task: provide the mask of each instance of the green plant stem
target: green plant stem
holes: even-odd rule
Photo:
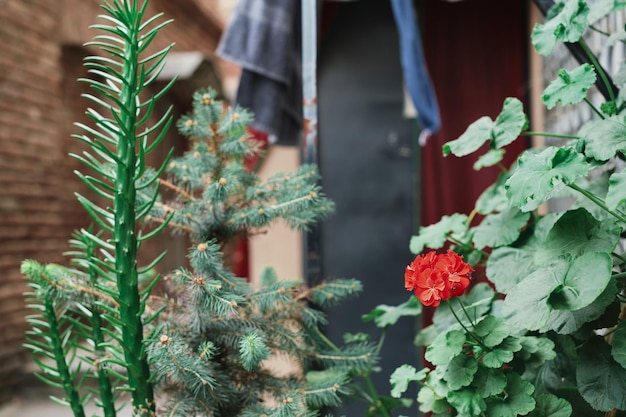
[[[534,136],[549,137],[567,139],[579,139],[579,137],[578,136],[563,134],[559,134],[543,132],[538,132],[526,131],[528,132],[524,132],[520,133],[520,136]]]
[[[589,99],[585,97],[583,100],[584,100],[586,104],[588,104],[591,109],[602,119],[606,119],[605,118],[604,114],[593,105]]]
[[[449,299],[446,303],[447,304],[451,312],[455,318],[456,320],[464,330],[467,335],[468,335],[481,346],[484,350],[489,351],[490,349],[486,346],[484,344],[477,335],[476,335],[467,328],[462,322],[454,310]]]
[[[615,95],[612,88],[611,84],[606,74],[600,65],[597,59],[584,40],[581,37],[578,42],[584,50],[594,66],[601,79],[608,91],[609,95],[611,101],[615,102]]]
[[[613,275],[612,276],[613,279],[617,279],[626,278],[626,272],[621,272],[623,273],[620,273]]]
[[[366,387],[372,397],[374,407],[385,417],[391,417],[387,410],[382,403],[377,393],[369,374],[363,376]]]
[[[589,28],[594,31],[601,34],[606,36],[610,36],[610,33],[607,32],[600,29],[593,25],[590,25]]]
[[[385,417],[391,417],[391,416],[381,402],[374,385],[369,374],[370,373],[362,373],[361,376],[371,397],[371,402],[374,407]],[[316,327],[316,331],[319,337],[331,348],[336,351],[340,352],[340,349],[325,335]],[[382,342],[381,342],[378,349],[380,349]]]
[[[460,300],[461,299],[456,298],[458,303],[461,307],[464,314],[467,318],[471,325],[474,330],[476,331],[476,327],[474,322],[470,316],[469,315],[464,305]]]
[[[116,417],[115,399],[111,382],[105,368],[99,363],[99,359],[104,357],[107,353],[103,347],[105,340],[102,329],[102,317],[99,309],[94,302],[90,307],[91,314],[90,321],[94,351],[97,356],[95,367],[97,371],[98,386],[104,417]],[[94,257],[94,247],[91,240],[85,239],[86,249],[86,256],[88,260],[89,268],[89,279],[94,286],[98,280],[98,273],[92,260]]]
[[[599,207],[607,212],[626,225],[626,218],[618,213],[609,209],[603,201],[592,193],[580,187],[574,183],[567,185],[571,188],[577,191],[582,194],[593,202]]]
[[[70,404],[74,417],[85,417],[84,407],[81,402],[79,393],[76,388],[68,366],[63,348],[63,341],[60,336],[60,331],[55,309],[52,301],[44,298],[43,302],[45,310],[45,317],[50,329],[50,334],[48,335],[53,352],[56,365],[56,369],[62,382],[66,397],[66,401]]]
[[[116,175],[114,209],[115,268],[122,326],[122,344],[128,372],[128,381],[132,394],[132,402],[136,416],[152,416],[155,409],[153,387],[150,381],[150,372],[143,340],[142,306],[138,282],[137,261],[137,240],[135,231],[136,215],[135,209],[136,197],[135,181],[136,161],[136,141],[137,107],[136,97],[138,89],[139,28],[141,23],[136,19],[128,24],[124,52],[122,74],[123,80],[120,95],[121,109],[119,117],[122,124],[116,152],[118,161]],[[137,16],[137,2],[133,1],[129,8],[130,14]]]
[[[483,258],[488,256],[488,254],[482,250],[476,248],[470,244],[469,243],[465,243],[459,240],[454,238],[451,236],[447,236],[447,240],[448,240],[452,243],[460,246],[464,248],[467,248],[473,251],[479,252],[482,256]]]

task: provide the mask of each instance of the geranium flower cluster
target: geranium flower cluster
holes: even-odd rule
[[[449,250],[444,254],[438,254],[434,251],[418,256],[405,269],[405,288],[410,291],[414,291],[416,297],[426,306],[438,306],[442,300],[461,295],[469,285],[471,280],[470,274],[474,269],[468,264],[463,262],[463,258],[453,251]]]

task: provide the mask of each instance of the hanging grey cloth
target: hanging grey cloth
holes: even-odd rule
[[[300,9],[298,0],[240,0],[229,25],[223,35],[217,50],[218,55],[241,66],[242,72],[235,103],[250,110],[256,115],[251,127],[264,132],[275,138],[275,143],[282,145],[298,145],[301,136],[302,126],[302,109]]]
[[[438,131],[440,127],[440,119],[438,105],[434,89],[426,67],[420,33],[412,0],[391,0],[392,7],[399,33],[400,51],[404,82],[413,103],[417,111],[422,130],[419,141],[423,145],[427,136]]]

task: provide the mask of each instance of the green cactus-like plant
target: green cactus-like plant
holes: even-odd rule
[[[171,162],[169,155],[158,170],[146,167],[146,157],[162,141],[171,123],[171,108],[150,127],[155,103],[171,86],[146,99],[145,90],[157,78],[170,47],[151,54],[147,51],[156,34],[169,22],[159,23],[161,15],[145,18],[148,0],[104,0],[103,23],[93,27],[104,32],[88,44],[100,48],[102,55],[87,57],[86,64],[96,79],[86,80],[96,93],[85,95],[101,109],[86,111],[96,127],[77,124],[85,133],[74,136],[91,148],[76,157],[96,174],[76,173],[103,205],[77,194],[77,198],[92,218],[94,225],[78,231],[71,241],[70,267],[25,260],[21,266],[32,290],[28,296],[35,314],[28,319],[32,327],[26,344],[41,369],[40,378],[65,393],[55,400],[70,407],[75,417],[85,417],[85,405],[93,400],[105,417],[115,417],[124,393],[129,392],[133,417],[173,416],[316,416],[338,403],[356,376],[370,373],[377,357],[373,346],[358,339],[339,349],[320,330],[327,320],[321,309],[361,291],[360,282],[349,279],[327,281],[310,288],[299,280],[279,281],[271,269],[264,273],[259,288],[230,272],[224,249],[237,238],[259,232],[278,219],[297,229],[306,229],[332,212],[333,206],[321,191],[315,166],[303,166],[294,173],[278,174],[264,181],[246,167],[248,158],[259,155],[260,145],[248,137],[247,126],[253,115],[241,109],[228,109],[210,89],[194,94],[194,112],[178,121],[179,131],[190,139],[191,150]],[[136,265],[140,244],[168,227],[188,234],[193,243],[189,252],[190,268],[180,267],[164,279],[165,294],[152,294],[160,277],[155,271],[163,254],[142,269]],[[289,358],[294,370],[286,375],[274,373],[267,362],[276,357]],[[172,198],[162,198],[160,188],[167,188]]]

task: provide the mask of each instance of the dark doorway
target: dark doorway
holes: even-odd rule
[[[339,343],[345,332],[355,333],[360,331],[379,336],[373,323],[362,324],[361,316],[380,304],[397,305],[407,300],[410,294],[404,290],[403,281],[404,266],[412,259],[407,245],[416,223],[416,165],[413,145],[416,135],[413,121],[403,118],[403,86],[396,28],[389,1],[363,0],[357,2],[337,3],[322,43],[319,64],[320,164],[325,192],[336,204],[336,212],[322,227],[323,276],[357,278],[363,282],[365,289],[361,296],[329,311],[328,336]],[[406,319],[390,330],[382,353],[381,372],[375,375],[374,381],[381,396],[390,394],[389,374],[402,363],[415,363],[418,359],[413,343],[417,320]],[[365,407],[352,403],[338,411],[336,415],[365,416]],[[404,414],[416,415],[414,411],[405,410]]]

